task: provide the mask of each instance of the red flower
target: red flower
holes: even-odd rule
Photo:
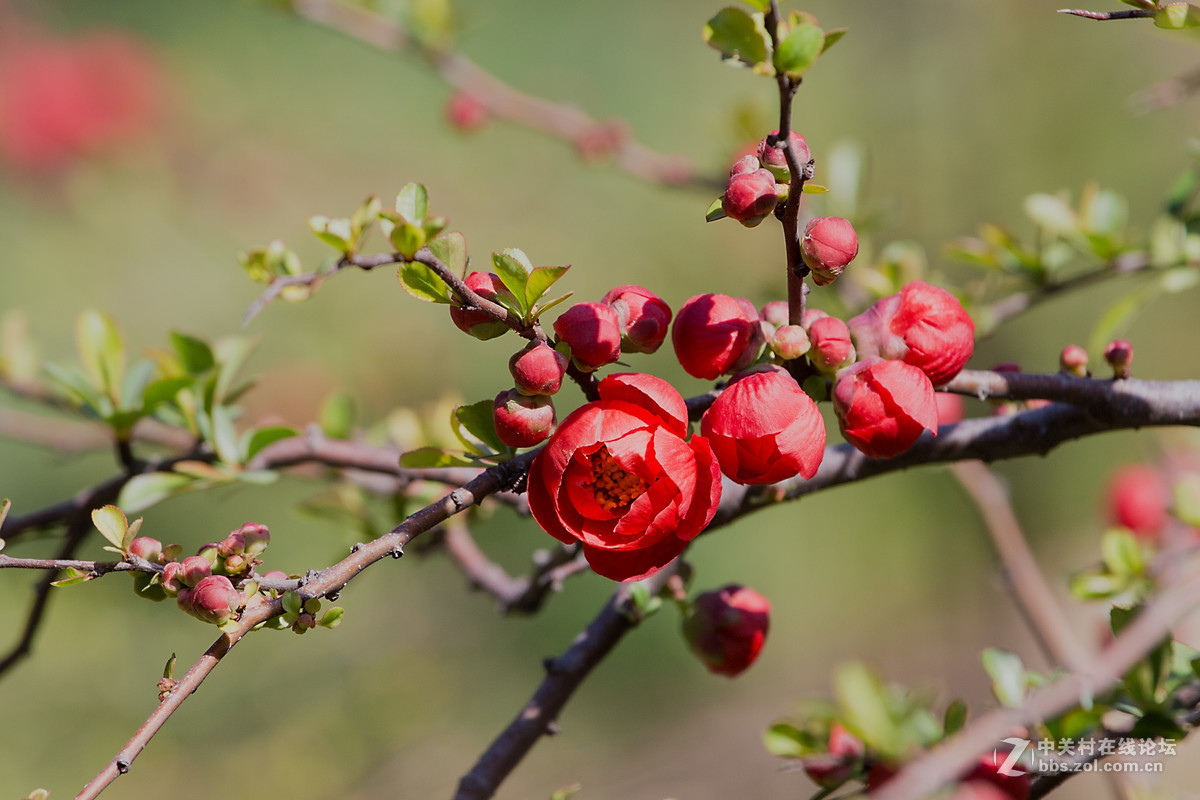
[[[890,458],[905,452],[915,443],[925,429],[937,433],[938,413],[933,388],[929,380],[919,369],[901,361],[885,361],[876,357],[871,357],[854,365],[843,372],[834,390],[834,405],[842,433],[848,442],[871,458]]]
[[[1168,520],[1168,507],[1171,501],[1167,484],[1159,471],[1144,465],[1130,465],[1119,470],[1112,478],[1108,487],[1109,509],[1111,519],[1118,524],[1128,528],[1140,538],[1153,541],[1158,539]]]
[[[634,285],[623,285],[613,289],[604,295],[601,302],[612,307],[616,313],[621,334],[621,347],[624,352],[639,353],[653,353],[657,351],[667,335],[672,315],[670,307],[659,297],[645,288]]]
[[[956,297],[943,289],[920,281],[909,284],[898,294],[880,300],[865,312],[851,319],[849,323],[860,358],[871,356],[902,360],[921,369],[935,386],[941,386],[958,374],[973,353],[974,323]]]
[[[749,344],[758,321],[757,314],[749,317],[737,299],[724,294],[704,294],[689,299],[679,310],[672,328],[672,340],[677,357],[686,372],[697,378],[711,380],[730,369]]]
[[[445,109],[445,115],[448,122],[457,130],[464,133],[469,133],[480,129],[488,123],[490,116],[487,106],[476,96],[467,92],[458,91],[453,94],[447,102]]]
[[[590,303],[575,303],[554,322],[553,328],[559,340],[570,345],[572,358],[584,371],[593,371],[604,365],[615,362],[620,356],[621,336],[616,312],[609,305]]]
[[[596,573],[615,580],[627,581],[647,577],[671,562],[712,519],[720,498],[720,474],[708,442],[697,435],[687,442],[687,410],[681,395],[667,382],[646,374],[621,373],[608,376],[598,384],[600,401],[587,403],[566,418],[532,463],[528,478],[529,507],[539,526],[564,543],[582,542],[585,557]]]
[[[770,602],[753,589],[734,584],[730,584],[717,591],[706,592],[698,596],[683,624],[684,635],[693,651],[705,664],[711,672],[733,677],[747,669],[756,659],[763,646],[769,627]]]
[[[702,434],[708,438],[723,473],[736,482],[744,484],[771,484],[800,474],[807,479],[815,475],[823,457],[826,438],[824,424],[817,406],[785,371],[777,368],[748,375],[730,384],[706,412],[701,423]]]

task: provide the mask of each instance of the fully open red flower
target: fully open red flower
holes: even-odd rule
[[[595,572],[611,579],[624,581],[640,579],[655,573],[680,554],[689,542],[712,520],[721,495],[720,473],[708,441],[699,435],[686,442],[687,414],[683,398],[668,382],[646,374],[618,373],[607,377],[598,384],[600,400],[586,404],[567,417],[534,460],[528,476],[529,505],[534,518],[543,529],[564,543],[582,542],[585,557]]]
[[[816,405],[789,374],[779,368],[751,374],[730,384],[704,415],[701,424],[702,433],[709,439],[723,473],[731,479],[741,484],[770,484],[801,474],[807,480],[815,475],[823,457],[826,438],[823,420]]]

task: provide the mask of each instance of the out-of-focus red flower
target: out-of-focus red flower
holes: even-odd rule
[[[958,374],[972,355],[974,342],[974,323],[956,297],[945,290],[921,281],[916,281],[907,285],[900,293],[877,301],[871,308],[850,320],[849,324],[860,359],[869,355],[901,360],[921,369],[935,386],[941,386]]]
[[[1129,465],[1118,470],[1111,479],[1108,486],[1109,515],[1113,522],[1129,529],[1140,538],[1152,541],[1158,540],[1168,520],[1168,510],[1171,500],[1169,488],[1162,474],[1154,468],[1144,465]]]
[[[865,750],[863,742],[847,731],[840,722],[835,721],[831,724],[826,752],[804,757],[802,761],[804,770],[811,780],[822,786],[839,786],[860,771]]]
[[[826,438],[823,420],[817,406],[785,370],[774,368],[745,376],[731,383],[703,415],[700,432],[708,439],[723,473],[733,481],[744,484],[770,484],[799,475],[807,479],[815,475],[823,457]]]
[[[659,349],[668,332],[672,315],[670,307],[657,295],[645,288],[634,285],[625,285],[614,288],[604,295],[601,302],[612,307],[617,315],[619,329],[622,337],[621,344],[622,351],[634,353],[654,353]]]
[[[679,310],[672,328],[672,341],[676,355],[684,370],[694,377],[711,380],[730,369],[749,344],[758,321],[757,314],[749,318],[736,298],[721,294],[704,294],[688,299]]]
[[[449,309],[453,323],[462,331],[480,340],[489,340],[504,334],[510,328],[504,323],[497,320],[487,312],[477,309],[467,309],[453,304]],[[470,272],[465,279],[466,286],[485,299],[495,301],[499,295],[512,295],[496,273]]]
[[[620,373],[605,377],[598,385],[600,400],[583,405],[564,420],[531,465],[528,478],[529,505],[534,518],[543,529],[564,543],[581,542],[585,557],[596,573],[615,580],[636,580],[654,574],[681,553],[688,543],[712,520],[721,495],[720,473],[707,439],[696,435],[687,442],[687,408],[680,394],[666,381],[646,374]]]
[[[691,611],[683,623],[683,633],[691,648],[711,672],[733,677],[746,670],[757,658],[763,646],[769,628],[770,602],[755,590],[735,584],[730,584],[718,590],[703,593],[697,597]]]
[[[6,39],[0,52],[0,157],[12,166],[33,171],[59,168],[84,155],[122,143],[148,130],[159,110],[162,97],[157,65],[146,47],[130,35],[109,31],[95,32],[71,39],[54,38],[35,31],[25,31],[20,39]]]
[[[486,125],[491,117],[486,105],[477,96],[467,92],[458,91],[453,94],[447,102],[445,109],[446,120],[458,131],[465,133],[477,131]]]
[[[875,458],[890,458],[908,450],[926,429],[937,433],[938,415],[933,388],[929,380],[922,371],[902,361],[886,361],[873,356],[846,369],[840,376],[834,390],[834,406],[842,432],[849,443],[868,456]]]
[[[616,361],[620,356],[621,338],[617,314],[610,306],[600,303],[575,303],[554,322],[553,328],[559,340],[570,345],[572,357],[581,369],[589,372]]]

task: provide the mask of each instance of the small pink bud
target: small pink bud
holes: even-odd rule
[[[1108,484],[1109,516],[1112,521],[1131,530],[1139,538],[1152,542],[1158,541],[1168,521],[1168,509],[1171,502],[1170,489],[1164,476],[1156,469],[1143,465],[1131,465],[1118,470]]]
[[[623,285],[607,292],[600,302],[611,306],[616,313],[621,337],[621,348],[623,352],[640,353],[653,353],[657,351],[667,335],[672,315],[670,307],[657,295],[642,287],[634,285]]]
[[[556,423],[554,404],[549,396],[525,396],[514,389],[498,394],[493,405],[494,421],[497,435],[502,442],[511,447],[530,447],[541,443],[553,432]]]
[[[179,572],[179,581],[187,587],[194,587],[204,579],[212,574],[212,565],[204,556],[192,556],[183,560]]]
[[[765,137],[758,145],[757,154],[763,168],[769,170],[777,181],[783,183],[789,183],[791,175],[783,148],[771,146],[769,142],[770,137]],[[789,136],[798,165],[803,166],[812,159],[810,151],[804,138],[799,133],[792,131]],[[772,131],[771,136],[778,136],[779,130]]]
[[[1062,349],[1060,356],[1060,369],[1064,372],[1080,377],[1087,377],[1088,373],[1087,369],[1088,355],[1085,349],[1077,345],[1070,344]]]
[[[534,341],[512,356],[509,361],[509,369],[514,381],[515,388],[521,393],[527,395],[552,395],[558,392],[561,387],[562,379],[569,362],[568,357],[541,341]]]
[[[203,621],[221,625],[230,620],[244,600],[227,577],[218,575],[205,578],[191,591],[191,613]]]
[[[810,346],[810,339],[804,328],[798,325],[785,325],[777,329],[771,341],[771,347],[777,356],[785,361],[799,358],[809,352]]]
[[[840,275],[857,254],[858,246],[857,234],[849,221],[839,217],[820,217],[810,220],[806,225],[801,244],[803,260],[812,272],[814,282],[819,286],[829,285]]]
[[[748,154],[735,161],[730,170],[729,175],[731,178],[736,175],[746,173],[753,172],[761,168],[761,164],[755,155]]]
[[[171,561],[164,565],[161,581],[161,585],[168,596],[175,596],[182,590],[186,588],[180,579],[180,574],[182,567],[181,562]]]
[[[722,209],[726,216],[735,220],[747,227],[757,226],[769,215],[773,212],[777,203],[776,184],[774,176],[766,169],[759,169],[752,172],[739,173],[731,177],[722,199]]]
[[[237,532],[242,536],[244,543],[244,554],[252,557],[261,555],[269,545],[270,535],[267,526],[257,523],[245,523]]]
[[[225,558],[222,563],[224,572],[231,575],[237,575],[246,570],[251,564],[245,555],[235,554]]]
[[[690,613],[683,623],[683,633],[692,650],[711,672],[733,677],[747,669],[756,659],[763,646],[769,627],[770,605],[767,599],[752,589],[731,583],[717,591],[706,592],[698,596]]]
[[[464,133],[474,132],[485,126],[489,120],[489,111],[483,102],[476,96],[467,92],[460,91],[453,94],[448,101],[445,110],[446,120],[457,130]]]
[[[149,537],[137,537],[132,540],[129,547],[129,554],[153,563],[159,563],[161,558],[163,549],[162,544],[159,540]]]
[[[827,316],[816,320],[809,328],[808,334],[811,345],[809,352],[809,358],[815,369],[826,375],[832,376],[839,370],[854,363],[856,355],[847,324],[837,317]]]
[[[787,301],[772,301],[763,305],[760,314],[761,319],[770,323],[777,328],[785,326],[789,324],[789,309]]]
[[[466,309],[458,305],[452,305],[449,310],[453,323],[462,331],[480,340],[487,340],[495,338],[503,334],[508,330],[508,326],[484,311],[477,309]],[[498,276],[492,273],[472,272],[465,279],[466,286],[485,299],[494,301],[500,295],[512,296]]]
[[[224,558],[234,555],[240,555],[245,552],[245,540],[240,532],[234,531],[217,544],[217,551],[218,555]]]
[[[288,574],[280,570],[270,570],[261,577],[268,580],[288,580],[289,578]]]
[[[616,361],[620,356],[620,346],[621,336],[616,312],[610,306],[600,303],[576,303],[554,321],[553,328],[559,341],[565,342],[571,347],[571,356],[581,369],[589,372]]]
[[[1114,378],[1123,379],[1130,377],[1130,366],[1134,359],[1134,352],[1131,342],[1124,340],[1115,340],[1106,345],[1104,352],[1104,358],[1114,370]]]
[[[802,326],[807,330],[811,327],[813,323],[820,319],[831,316],[822,309],[809,307],[805,309],[802,319]]]

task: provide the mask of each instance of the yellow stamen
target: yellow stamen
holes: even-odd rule
[[[599,505],[608,512],[623,512],[648,489],[648,484],[639,477],[625,470],[614,460],[606,447],[602,447],[589,456],[593,479],[588,485]]]

